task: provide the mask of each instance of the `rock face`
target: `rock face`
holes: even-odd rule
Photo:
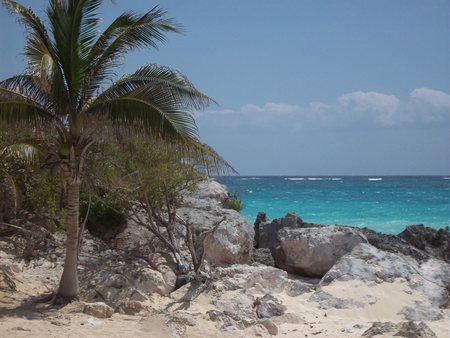
[[[336,262],[338,258],[350,252],[357,245],[368,241],[356,230],[349,228],[334,226],[329,227],[315,228],[283,228],[278,233],[278,239],[280,244],[276,254],[275,260],[276,266],[281,268],[289,272],[312,277],[322,277]]]

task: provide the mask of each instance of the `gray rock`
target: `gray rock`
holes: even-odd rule
[[[390,333],[394,336],[413,338],[418,337],[429,338],[433,338],[437,337],[433,331],[423,322],[416,323],[412,321],[408,321],[395,324],[391,322],[374,322],[371,327],[362,334],[362,337],[372,337],[380,335],[384,335]]]
[[[223,267],[217,268],[214,275],[215,279],[213,286],[219,290],[235,290],[242,289],[247,290],[253,288],[262,294],[269,293],[273,295],[285,291],[292,294],[298,295],[302,293],[311,291],[315,286],[314,284],[291,276],[285,271],[275,268],[267,266],[258,266],[240,265],[236,264],[229,267]]]
[[[402,232],[397,236],[400,238],[411,244],[416,248],[424,251],[428,254],[436,258],[441,259],[450,264],[450,231],[448,229],[435,229],[427,227],[423,225],[410,225]]]
[[[280,246],[277,250],[275,258],[276,266],[281,268],[289,272],[312,277],[322,277],[327,273],[340,257],[350,252],[356,245],[367,242],[364,236],[354,229],[345,227],[331,226],[330,227],[314,228],[284,228],[278,231],[278,238]]]
[[[282,302],[270,294],[267,294],[262,297],[255,300],[254,305],[258,318],[270,318],[276,316],[280,316],[285,313],[286,307],[282,303]]]
[[[204,258],[209,262],[217,265],[241,263],[249,263],[253,247],[254,230],[253,227],[247,219],[243,217],[237,212],[233,210],[223,210],[223,214],[226,218],[213,233],[209,233],[205,238],[204,243]]]
[[[257,236],[255,239],[258,248],[268,248],[272,253],[275,257],[275,250],[279,244],[278,231],[284,228],[299,228],[303,226],[303,221],[299,216],[294,213],[288,213],[285,217],[276,219],[271,222],[261,216],[256,220],[255,225],[258,224]]]
[[[359,280],[365,282],[374,282],[378,283],[395,281],[396,279],[400,279],[405,282],[405,286],[410,293],[420,293],[429,301],[418,303],[414,308],[405,308],[402,312],[406,319],[417,320],[436,320],[442,318],[442,310],[439,308],[444,306],[448,301],[447,287],[450,283],[450,267],[447,263],[432,258],[424,262],[419,262],[410,257],[404,256],[382,251],[368,244],[359,244],[348,254],[340,258],[332,268],[321,280],[320,286],[325,286],[337,281]]]

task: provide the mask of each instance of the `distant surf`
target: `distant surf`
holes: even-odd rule
[[[287,177],[289,178],[285,178],[285,180],[297,181],[301,181],[305,180],[305,178],[299,177]]]
[[[375,178],[368,178],[368,181],[381,181],[384,179],[382,178],[379,177]]]

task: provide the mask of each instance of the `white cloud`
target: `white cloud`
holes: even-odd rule
[[[438,109],[450,109],[450,95],[445,93],[441,91],[424,88],[419,88],[412,91],[410,95],[411,99],[419,103],[425,103],[429,104]]]
[[[284,103],[277,103],[269,102],[262,106],[258,106],[253,104],[247,104],[241,107],[240,111],[244,113],[272,113],[285,114],[294,113],[300,110],[300,106]]]
[[[399,99],[393,95],[388,95],[376,92],[368,92],[356,91],[358,92],[347,93],[338,98],[338,103],[345,107],[348,107],[355,111],[360,112],[372,111],[384,113],[391,113],[396,111],[400,103]]]
[[[450,95],[441,91],[425,88],[413,89],[408,98],[401,100],[395,96],[377,92],[367,92],[359,91],[343,94],[332,102],[323,102],[313,101],[304,106],[286,103],[277,103],[269,102],[262,105],[247,104],[235,110],[229,109],[205,112],[198,116],[200,123],[236,129],[243,127],[248,128],[261,128],[265,130],[283,130],[295,132],[306,129],[329,128],[338,129],[342,128],[365,127],[406,127],[410,126],[443,125],[450,126]]]

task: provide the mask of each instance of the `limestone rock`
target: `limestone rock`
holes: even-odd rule
[[[423,262],[419,262],[410,257],[382,251],[368,244],[363,243],[358,245],[348,254],[340,258],[334,266],[327,273],[322,279],[320,283],[321,287],[326,286],[338,281],[358,280],[363,282],[388,283],[400,279],[405,285],[406,291],[422,295],[426,301],[417,303],[413,308],[404,308],[401,312],[406,319],[419,320],[434,320],[442,318],[440,307],[444,307],[448,300],[447,286],[450,285],[450,265],[442,261],[438,260],[432,258]]]
[[[289,272],[312,277],[322,277],[331,269],[339,257],[351,252],[356,245],[367,242],[366,238],[357,231],[351,228],[335,226],[316,228],[283,228],[278,233],[278,238],[280,246],[277,250],[275,258],[276,266],[281,268]]]
[[[99,302],[95,303],[86,303],[84,309],[84,313],[99,318],[109,318],[113,315],[114,311],[114,309],[103,302]]]
[[[412,321],[402,322],[397,324],[390,322],[374,322],[371,327],[362,334],[362,337],[372,337],[380,335],[384,335],[389,333],[394,336],[405,337],[414,337],[433,338],[437,337],[435,334],[425,323],[421,322],[417,323]]]
[[[145,268],[140,271],[138,279],[134,284],[136,288],[146,293],[157,293],[161,295],[168,295],[175,289],[176,277],[175,273],[171,271],[167,271],[166,273],[162,273],[159,271],[149,268]]]

